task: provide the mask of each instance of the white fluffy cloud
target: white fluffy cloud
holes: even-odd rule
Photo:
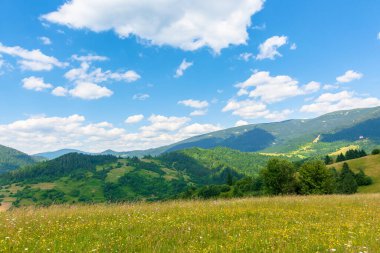
[[[150,125],[141,127],[141,131],[152,133],[164,131],[164,132],[169,131],[173,131],[177,130],[190,121],[191,119],[187,117],[168,117],[160,115],[151,115],[148,120],[152,123]]]
[[[51,45],[52,44],[52,40],[51,42],[50,38],[44,36],[37,38],[43,43],[41,44],[47,45]]]
[[[6,54],[15,57],[19,58],[18,63],[23,70],[40,71],[48,71],[56,67],[66,67],[67,63],[60,62],[59,60],[54,57],[45,55],[39,49],[30,51],[18,46],[13,47],[9,47],[4,45],[0,43],[0,53]]]
[[[250,123],[248,122],[243,120],[239,120],[235,123],[235,127],[237,127],[247,125]]]
[[[68,91],[71,96],[87,100],[92,100],[99,99],[105,97],[110,97],[113,93],[112,91],[105,87],[100,86],[94,83],[86,82],[80,82],[72,89]]]
[[[277,56],[281,57],[282,55],[277,50],[288,42],[288,38],[285,36],[273,36],[267,40],[259,46],[259,53],[256,58],[256,59],[260,60],[267,59],[271,59],[273,60]]]
[[[32,77],[25,78],[22,80],[23,86],[23,88],[30,90],[39,91],[41,91],[52,88],[53,86],[53,85],[49,83],[45,83],[43,78],[42,78],[31,76]]]
[[[67,94],[70,92],[67,89],[61,86],[57,86],[59,87],[54,88],[51,93],[55,96],[63,97],[68,95]]]
[[[203,101],[191,99],[187,99],[189,100],[183,100],[178,102],[178,104],[197,109],[190,113],[190,116],[202,116],[207,114],[207,109],[206,109],[209,105],[210,104],[206,101]]]
[[[42,152],[66,148],[74,148],[81,149],[85,151],[98,152],[111,148],[115,150],[122,151],[151,148],[166,145],[197,135],[207,133],[212,131],[221,130],[220,126],[209,124],[189,123],[189,119],[185,117],[170,117],[159,115],[153,115],[149,118],[150,124],[133,133],[129,133],[123,128],[114,127],[110,122],[101,122],[93,123],[87,122],[84,116],[78,115],[72,115],[67,117],[57,117],[35,116],[22,120],[0,125],[0,143],[7,145],[32,154]]]
[[[203,116],[207,114],[207,110],[195,110],[189,114],[191,115],[189,116]]]
[[[380,31],[377,36],[377,39],[380,40]]]
[[[128,117],[125,121],[126,124],[134,124],[139,122],[143,120],[144,119],[144,115],[140,114],[136,115],[133,115]]]
[[[352,81],[361,79],[363,76],[363,74],[358,72],[356,72],[352,70],[347,70],[343,75],[336,78],[337,82],[340,83],[347,83],[352,82]]]
[[[275,121],[286,119],[293,111],[287,109],[280,111],[270,111],[267,107],[267,105],[261,102],[249,99],[245,100],[239,101],[232,99],[227,104],[222,110],[224,112],[232,111],[232,114],[240,117],[244,119],[249,119],[262,118]]]
[[[76,29],[87,29],[98,32],[113,30],[121,37],[127,37],[134,35],[155,45],[168,45],[186,50],[195,50],[206,46],[218,53],[222,49],[232,45],[245,44],[248,38],[247,28],[251,25],[251,16],[262,9],[264,0],[237,0],[233,1],[227,0],[214,1],[192,0],[187,1],[163,0],[154,4],[147,0],[130,0],[126,1],[114,0],[103,1],[83,0],[73,0],[65,3],[55,11],[42,16],[43,20],[67,26]]]
[[[321,114],[336,111],[343,110],[347,110],[357,108],[362,108],[380,106],[380,99],[373,97],[361,97],[357,96],[352,92],[344,91],[336,93],[325,93],[319,96],[313,103],[306,105],[302,106],[300,110],[302,112]]]
[[[296,96],[310,93],[318,91],[320,88],[320,84],[316,82],[311,82],[300,88],[298,81],[289,76],[282,75],[278,76],[271,76],[269,72],[263,71],[253,73],[246,81],[245,81],[236,85],[236,87],[240,89],[238,93],[239,96],[246,95],[252,98],[258,98],[265,103],[269,103],[278,102],[288,98]],[[254,88],[253,91],[249,89]]]
[[[198,135],[215,131],[221,130],[221,127],[210,124],[203,124],[195,123],[181,129],[181,134],[185,135],[186,136],[191,136]]]
[[[178,104],[181,104],[185,106],[197,109],[200,109],[205,108],[209,106],[209,103],[207,101],[203,101],[197,100],[190,99],[186,100],[183,100],[178,102]]]
[[[183,59],[183,60],[177,69],[175,74],[174,76],[175,78],[179,78],[179,77],[183,76],[184,72],[193,65],[193,62],[187,62],[186,59]]]

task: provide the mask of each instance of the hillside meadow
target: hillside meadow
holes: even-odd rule
[[[165,202],[155,203],[142,203],[115,205],[54,206],[47,208],[20,208],[0,213],[0,252],[7,252],[211,252],[380,252],[380,194],[340,196],[269,197],[226,200]]]
[[[364,157],[356,159],[345,161],[354,172],[358,172],[361,169],[369,176],[373,179],[373,184],[366,186],[359,187],[359,192],[362,193],[376,193],[380,192],[380,155],[369,155]],[[328,166],[330,167],[334,167],[338,169],[342,168],[344,162],[339,162],[341,163],[337,163],[330,165]]]

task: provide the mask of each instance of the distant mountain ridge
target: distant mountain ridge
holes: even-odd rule
[[[34,154],[33,157],[42,157],[50,160],[70,153],[91,154],[90,153],[75,149],[62,149],[60,150],[55,151],[40,153]]]
[[[220,146],[235,149],[239,151],[246,152],[283,153],[288,153],[294,151],[312,142],[319,136],[318,141],[322,143],[319,145],[314,145],[316,149],[324,148],[323,152],[329,152],[325,146],[328,145],[330,149],[336,149],[338,144],[343,145],[350,142],[360,141],[362,139],[369,140],[373,145],[380,144],[380,111],[380,107],[369,108],[339,111],[330,113],[311,119],[295,119],[278,122],[257,124],[253,124],[237,127],[230,128],[189,138],[173,144],[147,150],[141,150],[122,152],[107,150],[98,154],[109,154],[124,157],[130,157],[134,156],[141,157],[147,155],[157,156],[163,153],[191,148],[203,148],[208,149]],[[53,159],[65,154],[72,152],[87,154],[89,153],[78,150],[65,149],[53,152],[36,154],[49,159]],[[371,145],[367,143],[364,145]]]

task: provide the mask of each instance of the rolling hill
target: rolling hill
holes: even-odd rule
[[[359,192],[362,193],[379,193],[380,191],[380,155],[369,155],[364,157],[356,159],[345,161],[354,172],[358,172],[361,169],[369,176],[372,178],[373,182],[374,183],[368,186],[363,186],[359,187]],[[328,166],[330,167],[334,167],[337,169],[341,169],[343,165],[344,162],[339,162],[341,163],[337,163],[330,165]]]
[[[18,205],[41,204],[58,203],[93,202],[109,202],[170,199],[185,191],[188,187],[215,184],[224,184],[229,176],[238,179],[242,178],[244,174],[255,175],[267,159],[257,154],[247,153],[239,159],[240,151],[219,148],[214,151],[197,149],[178,152],[166,153],[157,157],[147,157],[143,159],[133,158],[119,158],[109,155],[88,155],[77,153],[69,153],[58,158],[42,162],[0,175],[0,193],[3,197],[5,202],[12,202]],[[210,161],[214,157],[225,157],[216,163]],[[252,169],[248,167],[252,161]]]
[[[14,149],[4,146],[0,145],[0,174],[5,172],[19,168],[19,167],[33,164],[37,161],[36,160],[30,156],[24,153]]]

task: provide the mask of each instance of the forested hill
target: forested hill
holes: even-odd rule
[[[4,146],[0,145],[0,173],[3,173],[7,171],[13,170],[22,166],[30,165],[35,163],[35,160],[30,156],[17,150]]]
[[[221,163],[217,166],[209,167],[207,163],[201,162],[188,155],[178,152],[171,152],[158,157],[146,157],[142,159],[135,158],[119,158],[109,155],[88,155],[76,153],[71,153],[52,160],[42,162],[0,175],[0,197],[2,194],[6,201],[19,205],[60,203],[91,202],[112,202],[146,200],[157,200],[173,198],[190,187],[195,187],[213,184],[224,184],[228,178],[236,180],[242,178],[243,174],[229,167],[227,163]]]

